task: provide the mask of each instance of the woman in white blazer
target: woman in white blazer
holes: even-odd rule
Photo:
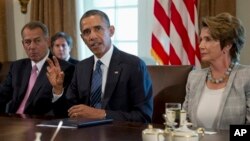
[[[195,127],[203,127],[207,129],[229,129],[231,124],[244,124],[249,123],[250,119],[250,66],[239,65],[239,55],[245,41],[245,31],[239,19],[236,18],[228,13],[222,13],[212,17],[207,17],[203,19],[200,34],[200,43],[199,45],[202,61],[207,63],[209,67],[198,70],[193,70],[189,75],[186,87],[187,94],[184,102],[183,107],[188,113],[188,117]]]

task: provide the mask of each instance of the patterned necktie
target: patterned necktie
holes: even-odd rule
[[[27,101],[29,97],[31,91],[34,85],[38,74],[37,73],[38,68],[37,67],[35,64],[32,68],[32,69],[29,81],[28,87],[25,95],[22,102],[19,107],[16,113],[21,114],[25,113],[24,112],[24,109]]]
[[[99,59],[96,64],[96,67],[93,73],[92,77],[91,90],[90,101],[90,105],[93,107],[99,108],[101,107],[97,105],[100,105],[101,100],[102,86],[102,72],[101,67],[102,63]]]

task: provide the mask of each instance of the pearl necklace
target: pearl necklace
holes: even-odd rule
[[[213,78],[212,73],[210,68],[207,75],[207,79],[211,82],[217,84],[224,82],[226,78],[228,78],[235,64],[233,63],[231,63],[229,67],[225,73],[226,74],[222,77],[218,79]]]

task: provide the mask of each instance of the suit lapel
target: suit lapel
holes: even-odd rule
[[[202,122],[198,119],[197,118],[197,113],[198,107],[202,94],[204,88],[206,84],[206,75],[208,71],[208,69],[207,69],[203,71],[202,71],[200,76],[201,76],[199,80],[200,81],[195,82],[198,83],[193,86],[197,86],[197,90],[196,90],[193,102],[194,103],[192,109],[195,112],[192,112],[193,115],[191,116],[195,119],[193,121],[195,125],[203,125]]]
[[[43,66],[42,66],[41,70],[38,75],[35,83],[32,89],[29,97],[27,101],[26,106],[27,106],[32,103],[33,100],[38,94],[39,89],[43,86],[42,85],[46,84],[50,84],[50,82],[48,80],[46,75],[45,75],[47,71],[47,67],[48,65],[47,61],[45,61]],[[48,57],[48,58],[52,59],[53,55],[50,53]]]
[[[222,116],[225,105],[227,101],[228,96],[229,98],[229,93],[232,87],[232,84],[236,74],[237,70],[239,66],[240,65],[236,64],[235,65],[232,72],[231,73],[227,82],[225,89],[223,93],[223,96],[221,102],[222,100],[219,111],[218,112],[218,116],[216,118],[214,123],[217,123],[217,125],[215,124],[213,125],[214,129],[215,127],[219,129]]]
[[[47,62],[45,62],[40,72],[39,73],[39,74],[34,85],[32,89],[29,97],[27,101],[26,106],[27,107],[31,104],[35,97],[37,97],[38,93],[38,92],[42,86],[42,85],[47,84],[49,83],[46,74],[45,76],[46,72]]]
[[[20,91],[18,95],[17,94],[18,100],[17,98],[18,103],[17,101],[17,106],[19,106],[23,99],[26,93],[29,81],[29,79],[31,72],[31,68],[32,70],[30,60],[26,60],[23,64],[24,67],[20,73],[17,74],[21,76],[16,78],[22,78],[18,80],[21,82],[22,82],[20,89]]]
[[[80,69],[80,70],[77,75],[78,76],[83,76],[79,79],[81,79],[84,81],[80,81],[83,83],[79,85],[82,85],[78,87],[83,87],[84,92],[88,92],[87,93],[88,97],[85,102],[87,103],[91,102],[89,100],[91,99],[89,99],[91,92],[91,84],[93,72],[94,60],[94,56],[91,57],[91,58],[87,60],[86,64],[80,65],[78,65]],[[83,71],[84,72],[87,74],[92,74],[90,75],[82,75]],[[85,93],[83,95],[83,97],[87,94]]]
[[[113,54],[111,59],[108,72],[107,77],[105,89],[104,96],[102,100],[102,108],[105,108],[113,93],[119,80],[119,78],[122,72],[122,66],[120,64],[119,49],[118,51],[115,47],[113,53]]]

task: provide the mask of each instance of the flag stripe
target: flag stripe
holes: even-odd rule
[[[164,29],[169,36],[170,27],[166,25],[168,25],[170,24],[170,20],[168,16],[167,17],[166,13],[163,8],[159,3],[160,2],[156,1],[154,9],[154,14],[157,19],[161,24]]]
[[[181,65],[182,63],[178,56],[177,55],[175,50],[171,44],[170,47],[170,63],[173,65]]]
[[[164,64],[168,64],[169,62],[169,56],[168,55],[164,50],[160,43],[154,35],[152,35],[152,41],[153,49],[158,55],[161,59],[161,62]]]
[[[168,64],[168,59],[165,61],[164,62],[166,63],[162,63],[162,60],[163,60],[165,59],[160,59],[162,58],[158,56],[155,55],[165,53],[168,57],[169,51],[170,42],[167,34],[161,25],[158,21],[159,20],[154,20],[154,23],[156,27],[155,27],[153,31],[153,35],[151,36],[155,36],[154,38],[152,37],[154,40],[152,40],[152,43],[154,47],[153,49],[155,48],[157,49],[150,53],[154,53],[155,54],[151,54],[158,59],[155,59],[161,61],[159,62],[157,63],[164,64]],[[162,57],[163,58],[167,59],[166,58],[166,57]],[[159,49],[156,48],[159,47]],[[156,42],[158,43],[155,43]]]
[[[154,24],[152,36],[152,55],[158,60],[162,63],[170,65],[186,65],[188,64],[195,65],[200,68],[200,54],[198,44],[198,24],[196,4],[197,4],[197,0],[154,0]]]
[[[188,10],[188,14],[190,15],[191,19],[191,20],[193,23],[194,24],[195,17],[193,16],[195,16],[194,12],[195,4],[194,0],[189,1],[191,0],[183,0],[183,1],[185,4]]]
[[[169,38],[168,40],[169,33],[169,29],[170,27],[166,25],[169,25],[170,21],[169,17],[167,15],[166,11],[158,1],[155,1],[154,10],[154,14],[156,19],[154,21],[155,27],[152,36],[152,44],[153,54],[152,54],[158,61],[158,63],[163,64],[169,64],[169,54],[168,56],[169,50]],[[165,31],[165,35],[164,36],[163,30]],[[161,25],[165,25],[166,26],[161,26]]]
[[[183,46],[186,52],[188,52],[188,58],[191,64],[195,64],[195,57],[194,50],[190,42],[187,31],[182,22],[181,16],[180,15],[175,6],[176,5],[171,5],[171,20],[175,26],[177,31],[179,35],[181,35],[182,42],[186,44]]]

